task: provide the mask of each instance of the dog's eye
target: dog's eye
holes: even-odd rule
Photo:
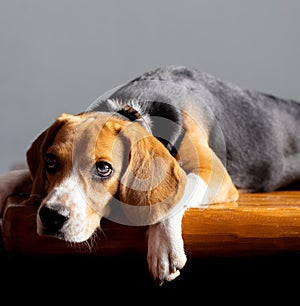
[[[46,154],[45,158],[46,168],[47,172],[52,173],[54,173],[57,169],[57,167],[58,163],[57,158],[54,154],[50,153],[48,154]]]
[[[103,177],[107,177],[111,175],[113,171],[111,164],[107,162],[103,161],[98,161],[96,164],[96,169],[98,176]]]

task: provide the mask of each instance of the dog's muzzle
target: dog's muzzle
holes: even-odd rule
[[[39,215],[41,222],[44,227],[44,233],[50,235],[56,235],[63,226],[69,219],[70,217],[70,213],[68,209],[64,206],[60,204],[56,204],[54,208],[49,208],[46,206],[41,207],[39,211]]]

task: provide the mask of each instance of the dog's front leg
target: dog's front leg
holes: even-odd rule
[[[149,270],[157,285],[162,285],[164,281],[171,281],[177,277],[180,273],[180,269],[183,268],[187,260],[184,249],[184,243],[182,237],[182,221],[184,210],[182,210],[175,215],[159,223],[149,226],[147,233],[148,250],[147,259]]]

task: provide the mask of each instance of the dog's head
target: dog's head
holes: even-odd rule
[[[164,145],[147,130],[139,121],[132,118],[128,120],[122,115],[105,112],[89,112],[76,115],[63,114],[33,142],[27,153],[27,161],[33,180],[32,196],[29,202],[36,197],[42,197],[37,216],[37,230],[40,235],[52,235],[67,241],[76,242],[84,241],[90,238],[99,226],[102,217],[112,218],[112,220],[137,225],[142,225],[155,223],[168,214],[180,199],[184,191],[186,177],[175,158],[171,155]],[[130,112],[131,118],[135,114],[130,107],[124,107],[123,113]]]

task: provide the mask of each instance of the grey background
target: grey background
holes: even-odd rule
[[[0,0],[0,132],[1,142],[0,174],[25,161],[25,153],[30,144],[40,132],[49,126],[60,113],[65,112],[74,114],[83,110],[100,95],[142,73],[167,64],[173,64],[193,66],[246,88],[253,88],[284,97],[300,100],[300,34],[300,1],[286,0],[225,0],[187,0],[183,1],[167,0],[86,1],[64,0]]]

